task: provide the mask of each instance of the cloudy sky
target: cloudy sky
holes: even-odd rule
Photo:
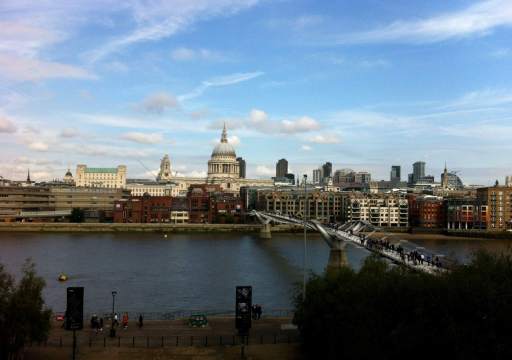
[[[248,176],[263,177],[274,175],[275,161],[285,156],[293,173],[309,172],[323,162],[332,161],[335,167],[370,171],[376,179],[388,179],[391,164],[402,165],[402,174],[410,172],[413,161],[427,161],[427,172],[439,177],[445,162],[469,184],[489,184],[512,173],[512,0],[435,0],[370,0],[348,1],[284,0],[171,0],[133,1],[1,0],[0,9],[0,176],[17,179],[24,177],[28,167],[37,180],[62,177],[68,166],[74,169],[77,163],[99,166],[128,165],[128,177],[151,177],[164,153],[168,153],[179,175],[204,175],[213,144],[219,140],[222,123],[227,122],[230,140],[248,163]]]

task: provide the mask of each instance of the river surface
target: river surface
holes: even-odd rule
[[[85,313],[108,312],[112,305],[111,290],[117,290],[116,309],[122,312],[166,312],[198,310],[207,311],[230,311],[234,306],[234,290],[236,285],[253,285],[253,302],[261,304],[267,309],[292,309],[292,298],[296,284],[302,283],[304,246],[302,234],[273,234],[272,240],[263,240],[254,235],[211,233],[168,234],[167,238],[158,233],[84,234],[68,234],[0,233],[0,262],[10,272],[19,277],[21,267],[26,258],[33,258],[37,271],[46,281],[44,295],[46,303],[56,312],[64,312],[66,300],[66,286],[85,286]],[[491,250],[501,251],[509,247],[510,241],[498,240],[472,240],[419,240],[414,242],[433,252],[451,255],[462,261],[467,261],[473,251],[481,247]],[[307,245],[309,271],[320,274],[325,268],[329,254],[329,248],[317,234],[310,234]],[[368,253],[366,250],[347,246],[347,256],[352,266],[357,270]],[[69,275],[70,279],[64,283],[58,282],[57,277],[61,272]]]

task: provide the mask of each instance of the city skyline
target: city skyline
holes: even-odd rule
[[[32,180],[62,178],[69,165],[73,171],[78,163],[99,166],[127,165],[129,178],[153,177],[138,161],[157,173],[162,155],[169,153],[175,170],[184,175],[206,176],[205,164],[224,121],[229,128],[230,142],[247,162],[247,177],[274,177],[276,161],[286,157],[292,174],[309,173],[328,160],[334,169],[346,168],[371,172],[374,179],[388,179],[391,165],[401,165],[403,178],[417,161],[426,161],[427,171],[439,180],[446,160],[449,169],[458,170],[465,184],[492,185],[497,178],[501,183],[512,173],[510,160],[512,125],[508,115],[512,109],[512,50],[509,43],[512,21],[512,3],[503,0],[430,3],[398,1],[377,4],[373,1],[325,3],[310,1],[187,1],[138,2],[122,5],[110,1],[31,3],[4,0],[0,6],[0,24],[4,30],[0,36],[0,176],[22,180],[30,167]]]

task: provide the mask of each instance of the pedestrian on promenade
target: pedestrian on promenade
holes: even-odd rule
[[[139,328],[142,328],[143,326],[143,318],[142,314],[139,314],[138,323]]]
[[[126,329],[127,329],[128,325],[128,315],[126,312],[123,316],[122,320],[123,328]]]
[[[262,308],[261,305],[257,304],[256,305],[256,319],[258,319],[258,321],[261,317],[262,312]]]

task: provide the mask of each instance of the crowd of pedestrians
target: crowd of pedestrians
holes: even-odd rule
[[[358,241],[362,245],[371,250],[376,250],[380,252],[385,251],[393,253],[399,256],[403,263],[411,263],[415,266],[420,265],[424,265],[442,268],[443,265],[438,256],[432,256],[424,254],[416,250],[406,251],[400,244],[396,245],[385,239],[376,239],[370,238],[365,234],[354,234],[351,229],[348,233]],[[332,223],[326,226],[336,230],[340,230],[341,225]]]
[[[100,318],[94,313],[91,318],[90,323],[91,329],[95,330],[96,333],[103,332],[104,323],[104,319],[102,317]],[[122,325],[123,329],[128,329],[129,319],[128,313],[125,312],[122,317]],[[112,320],[112,324],[113,328],[117,328],[120,324],[119,323],[119,317],[118,313],[114,313]],[[139,314],[137,325],[141,329],[143,326],[143,318],[142,314]]]

